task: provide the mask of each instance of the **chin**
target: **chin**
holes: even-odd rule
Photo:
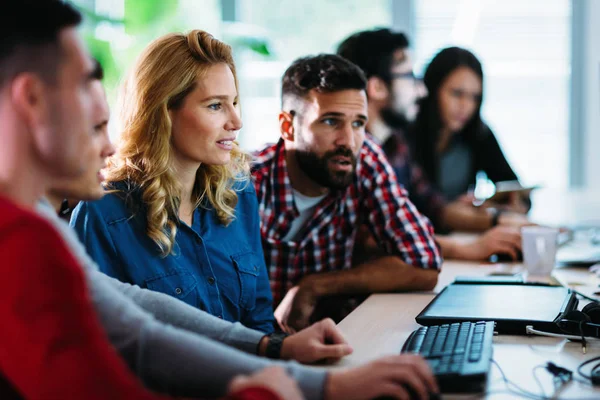
[[[102,186],[98,186],[93,188],[86,192],[84,196],[83,197],[82,195],[80,200],[85,201],[93,201],[101,199],[105,194],[105,192]]]
[[[215,160],[210,160],[204,164],[211,165],[216,165],[214,166],[221,165],[226,165],[230,163],[231,161],[231,157],[229,156],[225,158],[213,159]]]

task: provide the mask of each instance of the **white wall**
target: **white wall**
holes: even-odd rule
[[[573,43],[574,47],[583,44],[582,71],[573,70],[573,74],[582,73],[581,110],[573,110],[573,118],[581,118],[582,122],[581,138],[583,158],[583,185],[589,188],[600,189],[600,1],[594,0],[572,0],[584,3],[585,15],[583,19],[583,29],[584,37],[581,43]],[[573,132],[576,138],[577,132]],[[576,157],[576,153],[571,156]]]

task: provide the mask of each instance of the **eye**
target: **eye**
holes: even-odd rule
[[[106,130],[107,128],[107,124],[104,122],[95,126],[94,127],[94,135],[99,135],[103,134]]]
[[[352,126],[356,128],[360,128],[365,126],[365,122],[362,120],[357,120],[352,123]]]
[[[461,90],[453,89],[450,92],[453,97],[462,97],[463,93]]]
[[[212,110],[217,111],[221,110],[222,106],[222,105],[219,101],[218,103],[214,103],[209,105],[208,108]]]
[[[325,119],[324,119],[320,122],[322,123],[329,126],[335,126],[338,124],[338,120],[333,118],[327,118]]]

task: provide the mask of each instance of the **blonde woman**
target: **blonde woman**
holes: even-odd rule
[[[203,31],[196,30],[186,34],[169,34],[154,41],[142,53],[123,86],[120,98],[122,130],[116,154],[110,159],[105,178],[108,194],[99,201],[82,203],[75,209],[71,221],[90,254],[105,273],[122,281],[168,294],[228,321],[239,321],[249,327],[269,333],[273,330],[272,298],[261,245],[256,194],[249,180],[248,158],[237,148],[236,137],[241,126],[236,73],[230,47]]]

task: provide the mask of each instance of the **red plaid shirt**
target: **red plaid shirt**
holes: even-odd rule
[[[427,178],[421,166],[412,158],[409,146],[402,131],[397,129],[381,146],[396,175],[398,183],[408,190],[410,199],[420,212],[429,218],[434,225],[436,232],[440,233],[445,230],[441,220],[443,208],[448,204],[443,195],[435,188]]]
[[[288,290],[298,283],[306,274],[347,269],[351,267],[352,253],[359,224],[365,223],[381,247],[390,254],[396,254],[409,264],[419,268],[439,269],[442,261],[430,221],[418,212],[408,198],[407,192],[398,184],[393,170],[380,147],[367,137],[360,151],[354,181],[344,191],[331,191],[317,206],[312,217],[301,230],[302,238],[298,241],[282,241],[290,229],[292,220],[300,215],[294,202],[293,192],[285,161],[285,148],[282,140],[258,153],[252,172],[258,197],[262,240],[266,263],[269,273],[275,307],[282,300]]]

